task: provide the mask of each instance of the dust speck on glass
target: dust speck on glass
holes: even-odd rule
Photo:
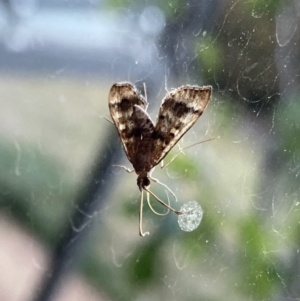
[[[203,210],[199,204],[195,201],[189,201],[189,202],[183,205],[180,210],[183,214],[179,215],[178,218],[178,222],[179,226],[183,231],[190,232],[194,230],[199,226],[203,216]]]

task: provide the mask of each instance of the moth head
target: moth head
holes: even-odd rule
[[[148,188],[150,185],[150,178],[149,180],[148,176],[143,175],[139,175],[137,179],[137,184],[140,190],[140,191],[144,188]]]

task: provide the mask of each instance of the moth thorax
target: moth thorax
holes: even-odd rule
[[[147,188],[150,186],[150,178],[149,180],[148,176],[142,175],[143,176],[138,176],[137,180],[137,184],[140,190],[142,190],[144,187]]]

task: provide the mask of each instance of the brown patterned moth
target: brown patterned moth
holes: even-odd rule
[[[129,172],[135,171],[137,175],[137,184],[140,191],[139,232],[140,236],[145,236],[148,232],[143,233],[142,226],[143,190],[146,190],[148,204],[153,211],[149,199],[149,194],[153,196],[157,201],[176,214],[181,215],[182,211],[177,211],[161,200],[150,190],[150,180],[162,185],[176,198],[173,192],[166,186],[151,176],[154,167],[161,162],[168,153],[181,138],[193,125],[202,114],[208,103],[211,97],[212,91],[212,86],[182,86],[167,93],[161,104],[156,124],[154,124],[147,112],[148,103],[146,98],[138,92],[136,88],[131,84],[127,82],[121,82],[113,85],[109,93],[109,108],[111,116],[116,127],[128,159],[133,164],[133,170],[125,169]]]

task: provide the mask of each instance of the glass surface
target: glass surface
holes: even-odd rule
[[[300,8],[299,1],[288,0],[224,1],[211,0],[169,1],[98,1],[94,0],[58,1],[11,1],[0,2],[0,269],[0,299],[7,301],[86,300],[298,300],[300,296],[299,214],[300,206],[300,82]],[[162,99],[174,88],[184,85],[212,85],[213,93],[210,102],[200,118],[165,158],[163,168],[158,164],[151,175],[166,186],[151,181],[150,190],[161,200],[176,210],[191,201],[198,203],[204,211],[200,225],[191,232],[182,231],[178,224],[178,216],[161,205],[151,196],[148,204],[144,193],[143,231],[151,234],[139,237],[139,204],[140,192],[136,184],[137,175],[115,165],[131,168],[108,110],[108,94],[113,83],[130,81],[146,96],[149,103],[148,113],[155,123]]]

